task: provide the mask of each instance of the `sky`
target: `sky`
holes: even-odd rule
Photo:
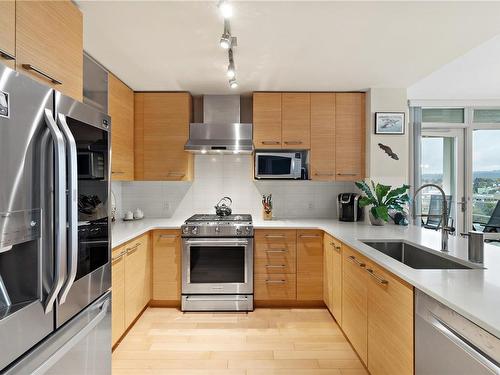
[[[500,130],[476,130],[473,134],[473,171],[485,171],[500,170]],[[422,172],[425,174],[438,174],[443,172],[443,139],[437,138],[425,138],[422,143]]]

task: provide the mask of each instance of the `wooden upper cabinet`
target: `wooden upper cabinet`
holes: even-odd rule
[[[365,170],[365,93],[337,93],[335,100],[335,159],[336,181],[354,181],[364,178]]]
[[[83,95],[83,20],[82,13],[71,0],[51,1],[32,1],[16,0],[16,64],[17,70],[23,72],[40,81],[77,100],[82,101]]]
[[[413,363],[414,343],[413,326],[414,306],[413,287],[382,268],[374,265],[368,265],[372,271],[369,275],[368,279],[368,368],[371,375],[413,375],[414,371]]]
[[[325,181],[335,181],[335,93],[311,93],[310,99],[311,105],[311,140],[310,163],[310,175],[312,180]]]
[[[131,89],[116,77],[110,73],[108,77],[108,102],[109,114],[112,120],[112,161],[111,165],[112,175],[112,180],[119,181],[130,181],[134,180],[134,94],[132,89]]]
[[[9,67],[15,69],[15,25],[16,19],[15,4],[15,0],[2,0],[0,3],[0,62]]]
[[[343,261],[342,268],[343,272],[342,285],[342,328],[354,348],[364,363],[367,364],[368,356],[368,346],[367,342],[368,328],[368,306],[368,293],[366,265],[366,260],[357,253],[344,246],[343,251]]]
[[[311,112],[310,93],[282,93],[282,149],[310,149],[310,120]]]
[[[282,146],[282,97],[281,93],[253,93],[253,137],[254,147],[257,149],[280,149]]]
[[[184,146],[188,140],[192,101],[189,93],[182,92],[176,93],[141,93],[135,94],[135,180],[162,181],[186,181],[192,179],[193,162],[192,155],[184,150]]]
[[[318,301],[323,301],[323,232],[319,230],[297,230],[297,300]]]

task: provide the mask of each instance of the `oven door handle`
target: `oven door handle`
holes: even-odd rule
[[[186,240],[185,243],[190,246],[198,245],[211,246],[227,246],[225,247],[234,246],[247,245],[249,244],[248,240]]]

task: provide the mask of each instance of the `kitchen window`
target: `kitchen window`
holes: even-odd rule
[[[444,188],[451,211],[449,223],[457,229],[456,233],[477,230],[488,232],[500,232],[500,158],[497,153],[500,142],[500,102],[493,105],[452,105],[440,107],[433,106],[431,102],[421,103],[411,101],[410,106],[410,114],[412,125],[413,151],[414,155],[413,176],[413,186],[419,186],[425,183],[434,183]],[[424,213],[432,212],[432,205],[439,205],[437,192],[432,189],[426,189],[418,199],[416,208]],[[424,219],[421,224],[426,227],[428,219]]]

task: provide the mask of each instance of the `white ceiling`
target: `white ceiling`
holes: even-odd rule
[[[485,41],[500,33],[500,2],[385,2],[237,1],[233,2],[235,14],[231,21],[233,35],[238,37],[238,47],[234,50],[239,88],[235,91],[228,88],[225,72],[228,54],[217,45],[224,24],[216,9],[216,1],[155,1],[76,1],[84,14],[84,49],[135,90],[185,90],[197,94],[243,93],[258,90],[362,90],[373,87],[406,88]]]
[[[440,68],[415,84],[408,88],[408,98],[413,99],[500,99],[500,36],[497,36],[475,48],[464,55]]]

